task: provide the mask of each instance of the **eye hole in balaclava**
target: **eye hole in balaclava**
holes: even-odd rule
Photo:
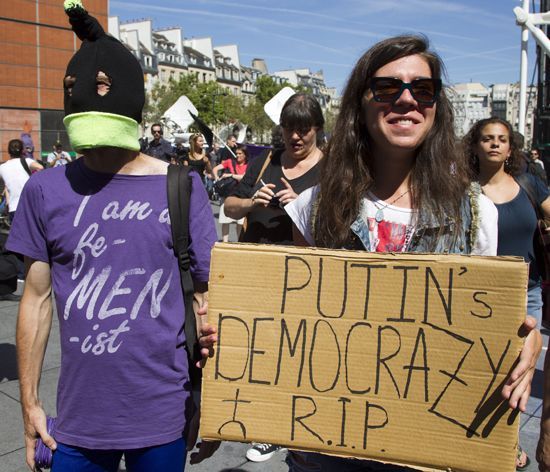
[[[72,89],[76,81],[76,77],[69,75],[65,77],[63,82],[65,90],[67,91],[69,97],[73,96],[72,95]]]
[[[110,77],[105,73],[102,71],[98,71],[96,78],[97,93],[101,96],[104,96],[109,93],[112,81]]]

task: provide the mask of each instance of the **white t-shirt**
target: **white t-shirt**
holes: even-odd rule
[[[20,196],[24,186],[30,177],[23,167],[19,158],[11,158],[10,160],[0,165],[0,177],[4,182],[9,194],[9,212],[13,212],[16,211]],[[35,161],[29,158],[25,158],[26,161],[29,166]]]
[[[401,208],[389,205],[370,194],[364,198],[360,217],[364,220],[369,229],[370,251],[375,252],[404,252],[415,229],[417,212],[414,210]],[[480,225],[478,234],[471,255],[496,255],[498,212],[492,201],[481,193],[478,200]],[[310,217],[311,205],[318,193],[318,185],[302,192],[297,199],[286,205],[285,209],[295,225],[310,245],[314,246],[314,241],[311,231]]]
[[[60,155],[58,155],[54,152],[50,153],[47,157],[47,161],[51,166],[51,164],[56,158],[60,157],[55,163],[53,166],[56,167],[56,166],[65,165],[72,161],[71,160],[70,156],[67,152],[63,151],[61,151]]]

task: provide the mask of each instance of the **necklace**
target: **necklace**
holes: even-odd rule
[[[384,210],[389,206],[394,204],[395,203],[408,193],[409,193],[410,189],[407,189],[407,190],[391,201],[387,203],[386,203],[382,206],[378,206],[377,202],[373,199],[373,203],[377,209],[376,213],[375,214],[375,220],[378,224],[379,223],[384,220]]]

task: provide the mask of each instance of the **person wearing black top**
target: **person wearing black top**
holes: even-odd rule
[[[284,206],[297,198],[300,193],[318,183],[319,177],[319,162],[322,157],[322,151],[317,147],[318,137],[323,135],[324,120],[319,103],[310,95],[299,93],[289,98],[281,111],[281,125],[283,129],[284,149],[276,148],[266,156],[257,158],[249,165],[243,178],[231,196],[226,198],[224,209],[226,215],[237,220],[246,216],[247,220],[246,229],[240,238],[240,242],[288,245],[293,245],[293,236],[292,221],[285,211]],[[280,446],[264,443],[256,443],[245,453],[248,459],[255,462],[262,462],[271,458]]]
[[[161,124],[156,123],[151,126],[151,131],[153,138],[147,145],[143,152],[148,155],[165,161],[170,162],[173,155],[172,151],[172,147],[169,141],[165,140],[162,136],[163,136],[163,130]]]
[[[195,133],[190,136],[189,141],[190,148],[187,157],[183,161],[184,165],[189,166],[199,174],[208,193],[210,194],[212,186],[213,178],[212,170],[210,162],[203,147],[204,145],[204,137],[199,133]]]
[[[227,138],[225,146],[219,150],[220,163],[227,159],[231,158],[235,158],[235,154],[237,149],[237,138],[233,135],[230,134]]]
[[[241,238],[242,242],[293,245],[292,222],[283,207],[295,199],[303,191],[317,184],[319,177],[318,163],[322,157],[322,152],[317,146],[318,136],[322,134],[324,119],[318,102],[310,95],[299,93],[289,98],[281,112],[281,122],[285,146],[284,150],[276,150],[264,159],[257,159],[250,164],[244,177],[231,196],[225,200],[225,214],[236,219],[247,216],[247,228]],[[269,163],[264,167],[267,159],[271,159]]]

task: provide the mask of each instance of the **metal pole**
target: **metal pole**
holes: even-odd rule
[[[521,40],[520,74],[520,85],[519,108],[518,131],[523,135],[525,135],[525,127],[527,104],[526,102],[528,73],[528,47],[529,31],[525,24],[522,25]],[[523,0],[523,9],[526,14],[529,14],[529,0]]]

